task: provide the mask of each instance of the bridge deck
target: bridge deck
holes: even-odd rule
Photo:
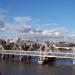
[[[62,52],[52,52],[40,51],[30,51],[18,50],[0,50],[0,54],[6,54],[17,55],[21,55],[25,56],[23,55],[31,56],[35,56],[46,57],[50,57],[63,58],[70,58],[75,59],[75,53],[71,52],[71,53],[66,52],[68,53]]]

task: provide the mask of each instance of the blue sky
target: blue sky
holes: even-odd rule
[[[6,32],[1,32],[1,34],[5,34],[9,35],[8,34],[12,33],[13,36],[13,32],[15,35],[16,33],[15,34],[16,30],[23,31],[23,32],[26,31],[27,27],[30,30],[36,30],[36,28],[40,30],[43,29],[48,30],[50,29],[51,31],[49,32],[53,32],[52,30],[60,32],[62,31],[64,32],[66,31],[71,32],[75,32],[75,0],[0,0],[0,15],[2,19],[1,19],[4,23],[6,27],[7,25],[7,29],[9,29],[9,30],[4,31]],[[11,30],[11,29],[15,29],[13,30]],[[10,31],[10,33],[8,32]]]

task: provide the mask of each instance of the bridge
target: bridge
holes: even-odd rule
[[[70,53],[68,52],[64,53],[66,52],[59,52],[53,51],[55,52],[50,51],[46,52],[48,51],[31,51],[17,50],[0,50],[0,54],[2,55],[6,54],[15,55],[26,56],[24,55],[29,56],[33,56],[46,57],[50,57],[63,58],[68,58],[75,59],[75,53],[71,52]]]
[[[49,51],[46,43],[41,43],[45,46],[45,50],[43,52],[41,49],[41,45],[39,49],[40,50],[35,51],[37,50],[33,51],[26,51],[22,50],[21,45],[19,44],[19,46],[19,47],[15,49],[17,50],[13,50],[16,45],[15,46],[15,42],[14,45],[12,49],[10,50],[5,50],[2,45],[1,43],[0,46],[0,54],[2,55],[6,54],[15,55],[26,56],[24,55],[29,56],[39,56],[40,58],[43,57],[50,57],[63,58],[68,58],[75,59],[75,47],[71,48],[73,47],[58,47],[54,44],[51,46],[53,46],[55,50],[54,51],[50,50]],[[57,50],[60,48],[67,49],[67,52],[61,52]],[[72,52],[68,52],[68,49],[72,49]],[[19,39],[19,42],[17,42],[20,43],[21,39],[20,41]],[[31,45],[30,48],[32,45],[31,43]],[[10,40],[10,42],[11,42],[11,41]],[[47,50],[48,50],[48,51],[47,52]]]

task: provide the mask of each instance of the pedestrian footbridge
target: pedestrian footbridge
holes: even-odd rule
[[[75,53],[71,52],[72,53],[66,52],[67,53],[63,52],[55,52],[47,51],[49,52],[45,51],[30,51],[18,50],[0,50],[0,54],[4,55],[5,54],[16,55],[25,56],[23,55],[29,56],[33,56],[46,57],[50,57],[63,58],[70,58],[75,59]]]

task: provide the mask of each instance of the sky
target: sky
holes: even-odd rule
[[[9,36],[14,35],[12,36],[19,35],[40,35],[47,36],[45,35],[52,36],[62,36],[73,37],[74,39],[75,35],[75,0],[0,0],[0,35],[5,35]]]

